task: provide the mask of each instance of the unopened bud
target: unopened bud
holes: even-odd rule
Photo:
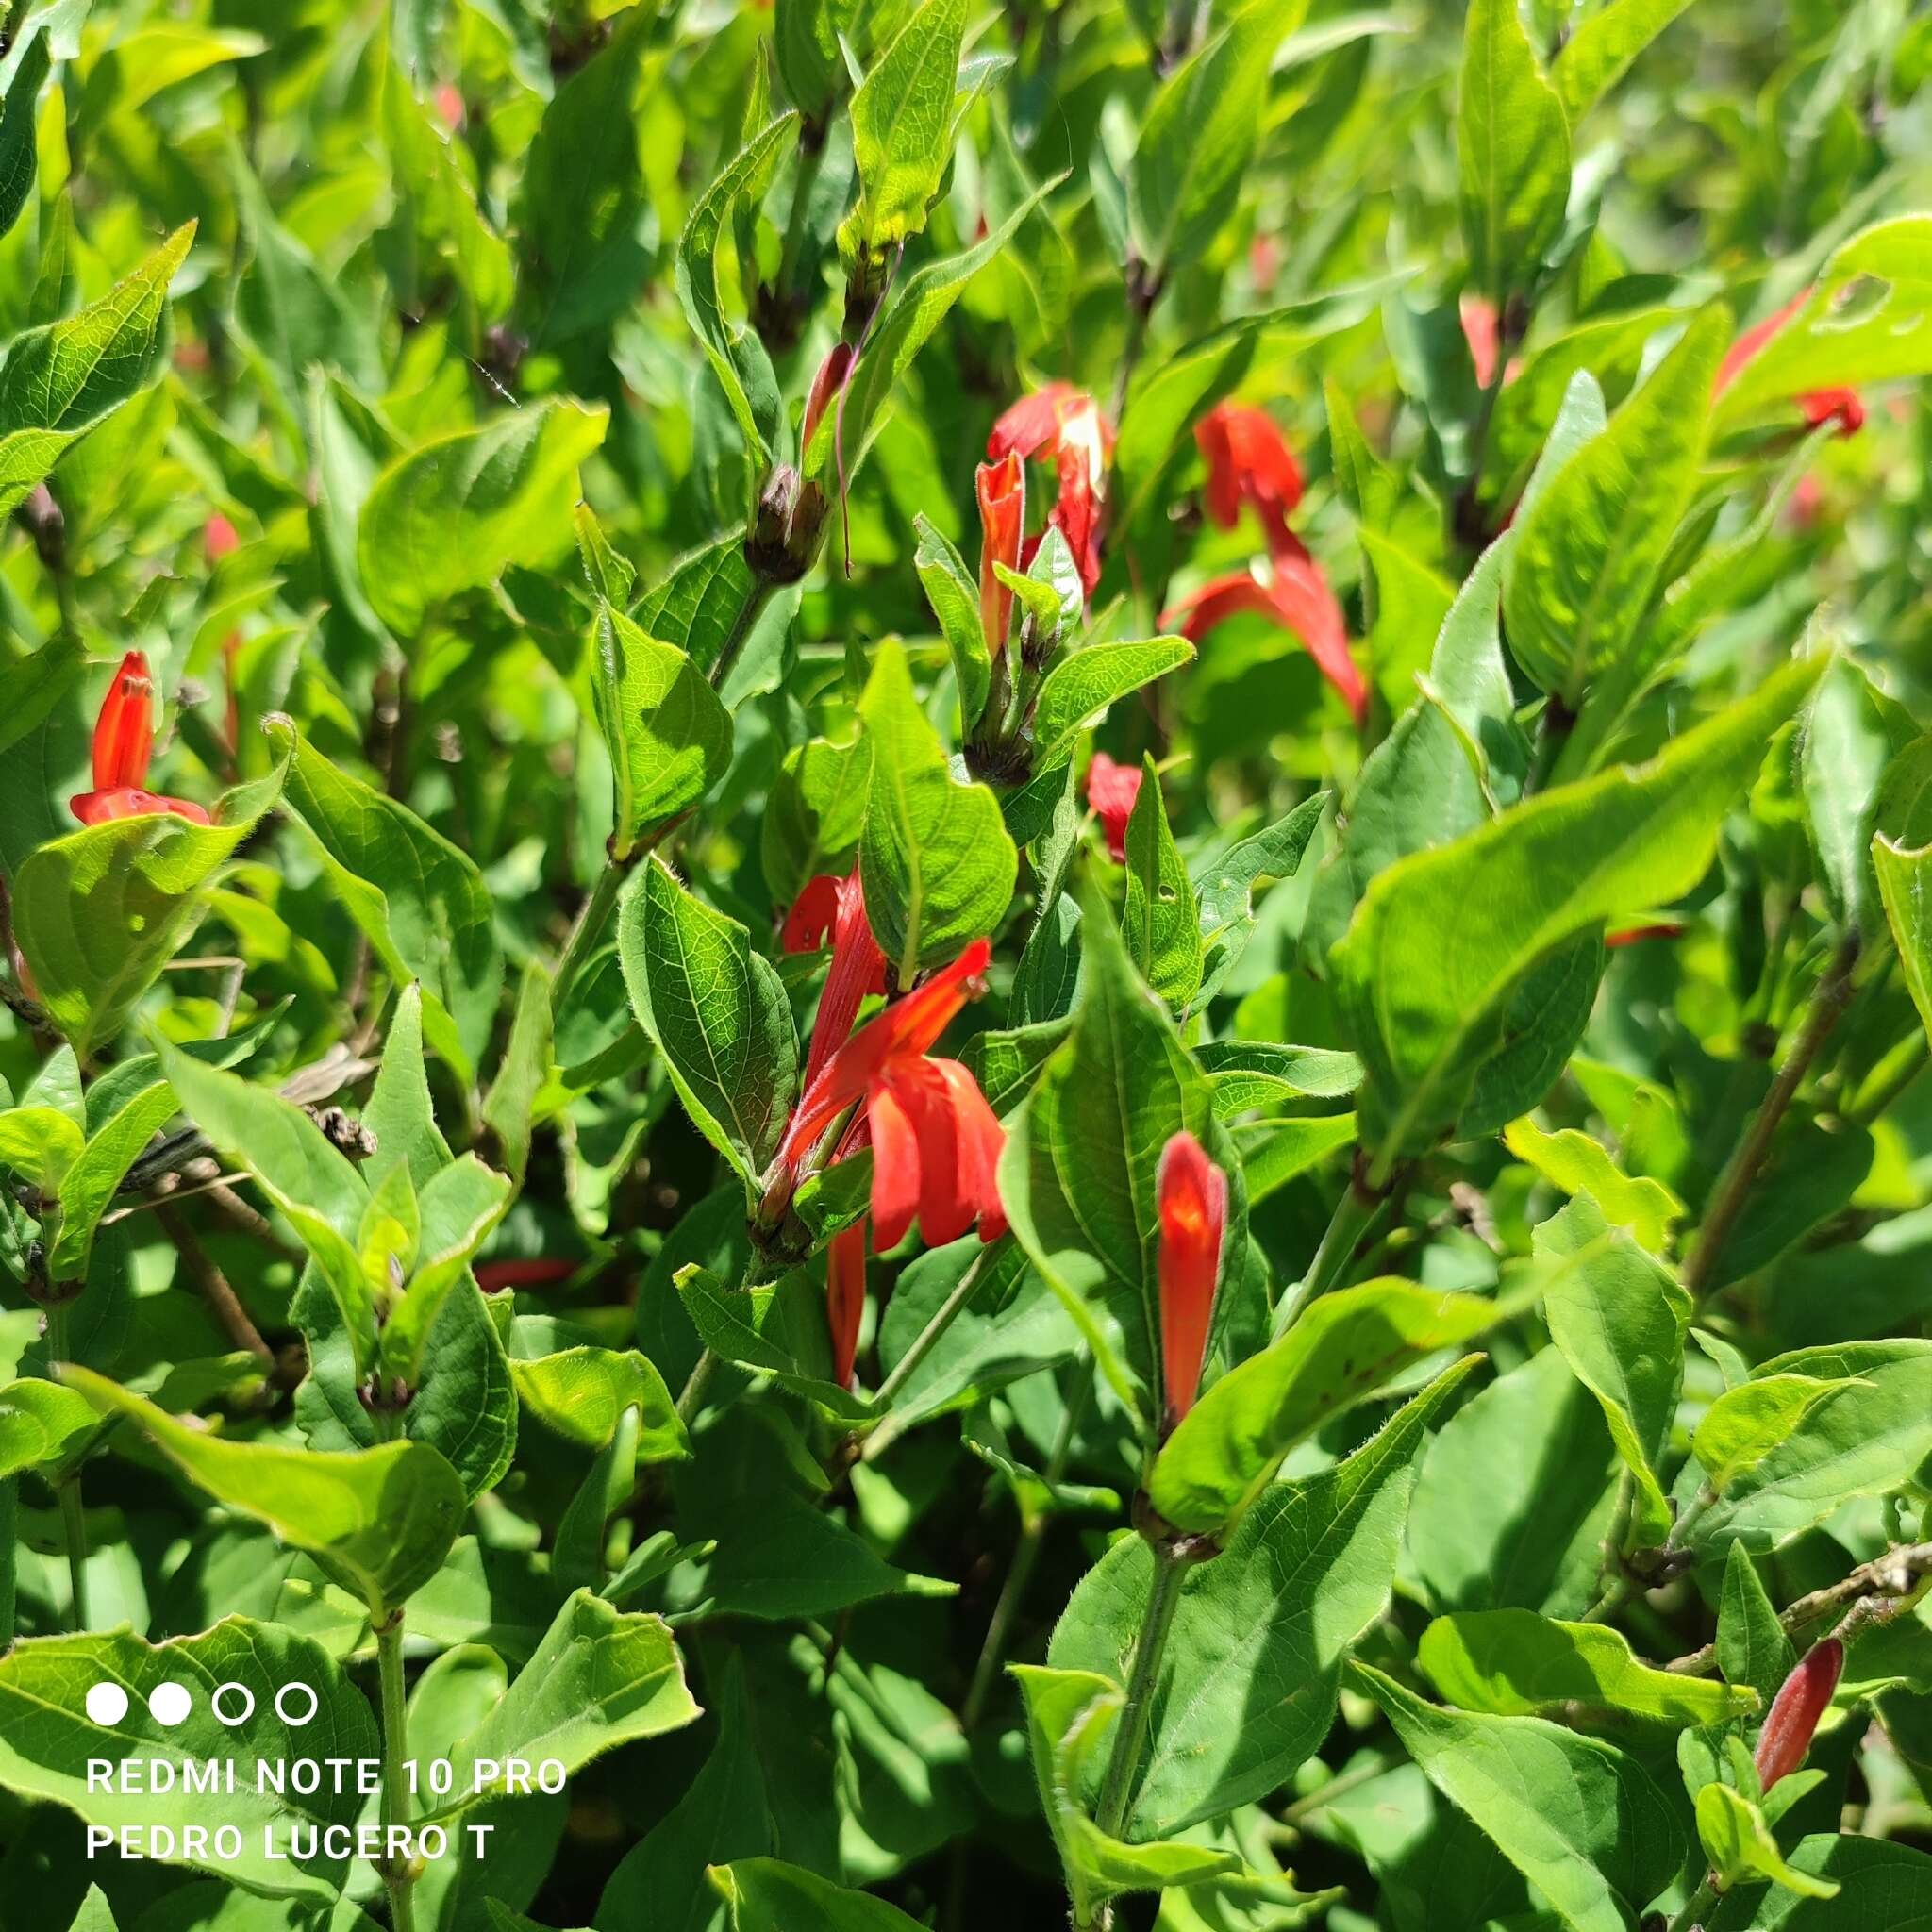
[[[788,584],[799,581],[810,568],[818,553],[826,507],[823,491],[788,463],[774,467],[761,494],[745,544],[745,558],[757,574],[772,583]]]
[[[1803,1763],[1819,1723],[1837,1688],[1843,1667],[1843,1644],[1833,1637],[1815,1645],[1793,1668],[1777,1692],[1759,1735],[1754,1760],[1761,1789],[1766,1791]]]

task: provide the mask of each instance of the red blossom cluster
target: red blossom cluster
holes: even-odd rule
[[[1223,402],[1196,425],[1196,440],[1209,469],[1206,498],[1209,513],[1223,527],[1235,527],[1243,505],[1254,508],[1266,533],[1267,556],[1246,569],[1218,576],[1202,585],[1163,615],[1162,627],[1176,628],[1196,643],[1225,620],[1249,612],[1269,617],[1300,639],[1324,677],[1343,699],[1358,725],[1367,717],[1368,685],[1349,651],[1342,610],[1320,565],[1287,523],[1303,493],[1302,473],[1278,428],[1263,409]]]
[[[1091,394],[1066,382],[1052,382],[1009,407],[994,423],[976,481],[983,530],[981,593],[989,653],[996,657],[1004,650],[1011,596],[1002,589],[1002,600],[989,603],[988,585],[997,585],[991,562],[1021,571],[1030,565],[1044,533],[1024,536],[1024,461],[1038,458],[1051,459],[1056,469],[1056,498],[1045,525],[1059,530],[1078,569],[1085,592],[1091,595],[1100,576],[1101,521],[1107,474],[1116,432]]]
[[[982,991],[991,945],[984,938],[853,1032],[853,1024],[865,995],[887,991],[886,962],[867,922],[859,874],[845,877],[817,876],[802,891],[784,923],[780,941],[789,953],[813,950],[830,936],[832,955],[809,1047],[804,1086],[778,1150],[777,1166],[794,1186],[805,1162],[841,1116],[851,1115],[832,1150],[832,1160],[849,1158],[869,1144],[874,1154],[869,1221],[881,1249],[895,1246],[917,1221],[929,1246],[954,1241],[976,1224],[983,1241],[1007,1231],[995,1176],[1005,1134],[968,1068],[929,1051],[966,1002]],[[861,1218],[834,1236],[827,1257],[827,1312],[836,1378],[850,1383],[862,1319],[869,1220]]]

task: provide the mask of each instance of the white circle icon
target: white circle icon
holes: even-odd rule
[[[319,1696],[313,1687],[303,1681],[295,1680],[279,1688],[273,1702],[276,1716],[291,1728],[305,1727],[315,1717],[319,1708]],[[308,1700],[307,1711],[300,1717],[292,1716],[284,1704],[284,1699],[292,1691],[305,1694]]]
[[[210,1697],[210,1707],[213,1714],[225,1726],[235,1727],[246,1723],[255,1711],[256,1700],[246,1686],[230,1680],[216,1687]],[[240,1708],[231,1713],[225,1706],[225,1695],[234,1691],[242,1701]]]
[[[164,1726],[177,1725],[187,1720],[192,1708],[192,1695],[185,1686],[173,1680],[160,1683],[149,1695],[148,1705],[151,1715],[157,1723]]]
[[[99,1682],[91,1687],[86,1693],[85,1706],[88,1718],[97,1725],[109,1726],[116,1724],[127,1714],[130,1699],[122,1685],[110,1682]]]

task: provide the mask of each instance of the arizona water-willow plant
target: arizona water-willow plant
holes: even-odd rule
[[[1932,506],[1932,20],[1902,0],[11,0],[0,17],[0,1925],[26,1932],[963,1932],[987,1925],[1182,1932],[1874,1932],[1932,1919],[1932,653],[1924,537]]]

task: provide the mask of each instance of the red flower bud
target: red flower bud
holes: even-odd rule
[[[219,511],[210,513],[205,522],[202,534],[203,548],[208,562],[215,563],[232,553],[240,546],[240,538],[231,521]]]
[[[1175,1422],[1187,1415],[1196,1398],[1215,1294],[1227,1212],[1227,1178],[1191,1134],[1182,1131],[1166,1142],[1158,1172],[1159,1227],[1158,1270],[1163,1369],[1169,1410]]]
[[[1754,1760],[1761,1788],[1767,1791],[1804,1762],[1819,1723],[1838,1686],[1843,1666],[1843,1644],[1834,1637],[1817,1643],[1793,1668],[1775,1696],[1759,1735]]]
[[[866,1221],[862,1218],[838,1232],[827,1247],[827,1321],[832,1345],[834,1380],[842,1388],[850,1388],[865,1305],[865,1276],[868,1238]]]
[[[85,826],[131,816],[168,813],[204,825],[210,822],[205,808],[192,802],[153,794],[143,789],[152,755],[153,732],[152,677],[143,653],[132,650],[125,656],[101,708],[92,739],[92,762],[93,789],[70,800],[71,809]]]
[[[1096,751],[1089,768],[1086,783],[1089,805],[1103,825],[1110,853],[1117,861],[1124,861],[1126,830],[1144,775],[1140,768],[1118,763],[1105,753]]]
[[[976,471],[975,491],[982,526],[979,587],[982,625],[988,652],[995,658],[1005,650],[1013,594],[995,575],[994,564],[1018,571],[1024,525],[1024,465],[1017,452],[1009,452],[998,461],[980,465]]]
[[[1208,412],[1196,426],[1196,441],[1208,466],[1207,503],[1210,516],[1224,528],[1235,527],[1242,502],[1252,503],[1267,529],[1271,549],[1278,547],[1287,536],[1287,518],[1301,502],[1305,485],[1298,464],[1274,421],[1263,409],[1224,402]]]
[[[845,384],[855,355],[850,344],[841,340],[828,352],[817,371],[807,400],[800,434],[801,457],[808,458],[815,434],[827,406]]]

